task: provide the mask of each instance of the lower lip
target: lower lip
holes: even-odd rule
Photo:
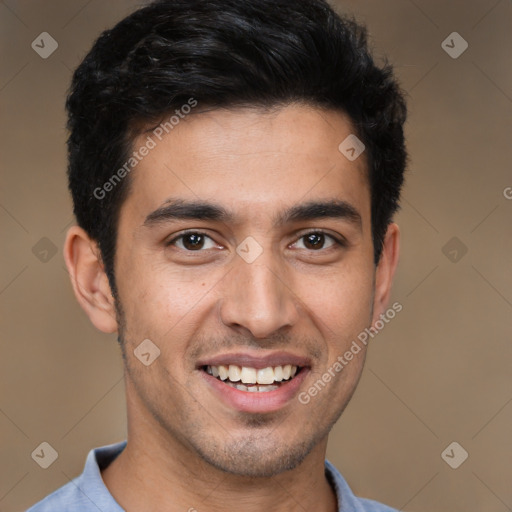
[[[281,384],[276,390],[261,392],[248,392],[239,390],[210,375],[201,369],[200,372],[205,380],[211,387],[214,393],[228,406],[242,412],[255,413],[267,413],[276,411],[282,408],[295,397],[309,370],[303,367],[302,370],[291,380]]]

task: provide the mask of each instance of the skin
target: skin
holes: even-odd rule
[[[115,263],[119,315],[95,243],[79,226],[69,229],[64,252],[77,299],[97,329],[109,333],[118,331],[123,343],[128,419],[128,446],[102,474],[106,487],[126,511],[163,510],[274,512],[296,510],[337,511],[336,498],[323,472],[328,433],[349,401],[360,377],[365,357],[365,348],[305,406],[295,397],[273,412],[261,413],[243,412],[224,403],[205,380],[197,362],[219,354],[241,352],[259,356],[283,350],[308,359],[310,366],[298,392],[307,391],[348,348],[354,339],[385,312],[399,253],[399,228],[393,223],[389,224],[379,265],[374,265],[370,217],[370,198],[365,155],[351,162],[340,153],[337,145],[353,132],[350,121],[343,113],[294,104],[269,112],[252,109],[216,110],[188,115],[132,171],[130,193],[121,208]],[[190,201],[211,201],[232,211],[234,218],[224,221],[201,219],[171,219],[147,224],[146,218],[172,198]],[[347,202],[360,213],[360,224],[347,218],[318,218],[275,225],[272,220],[280,211],[308,202],[335,199]],[[161,355],[149,366],[142,365],[132,351],[146,338],[159,347]],[[249,236],[257,241],[263,252],[250,264],[236,253],[237,246]],[[198,230],[208,235],[199,251],[183,238],[166,246],[185,230]],[[312,246],[305,235],[320,229],[329,234]],[[345,247],[334,243],[330,236],[346,239]],[[143,145],[147,134],[142,134],[133,147]]]

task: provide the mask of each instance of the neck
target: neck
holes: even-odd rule
[[[188,447],[174,439],[158,425],[139,423],[137,429],[129,422],[127,447],[102,473],[104,483],[114,498],[127,512],[147,510],[165,510],[171,512],[197,511],[222,512],[286,512],[300,508],[322,512],[335,512],[337,508],[336,497],[325,475],[324,461],[327,439],[318,444],[306,457],[298,467],[270,477],[251,477],[232,474],[219,470],[203,460]]]

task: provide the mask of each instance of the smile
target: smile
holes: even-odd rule
[[[241,366],[233,364],[227,365],[207,365],[202,368],[208,374],[227,385],[244,392],[268,392],[276,390],[284,383],[292,380],[301,369],[301,368],[295,365],[289,364],[274,366],[270,366],[258,369],[253,367]]]

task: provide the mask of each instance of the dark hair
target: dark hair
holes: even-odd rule
[[[388,63],[379,67],[374,63],[367,46],[366,30],[351,19],[339,17],[324,0],[159,0],[139,9],[99,36],[92,48],[74,73],[66,106],[69,116],[68,123],[69,183],[77,221],[98,243],[107,275],[115,295],[114,262],[119,211],[130,187],[129,175],[108,187],[109,192],[98,197],[98,192],[129,159],[133,141],[145,122],[160,120],[192,100],[202,105],[231,108],[250,107],[272,108],[295,102],[342,111],[349,115],[357,135],[365,143],[371,198],[371,217],[375,264],[379,261],[386,229],[397,209],[407,159],[403,131],[406,114],[405,102]]]

